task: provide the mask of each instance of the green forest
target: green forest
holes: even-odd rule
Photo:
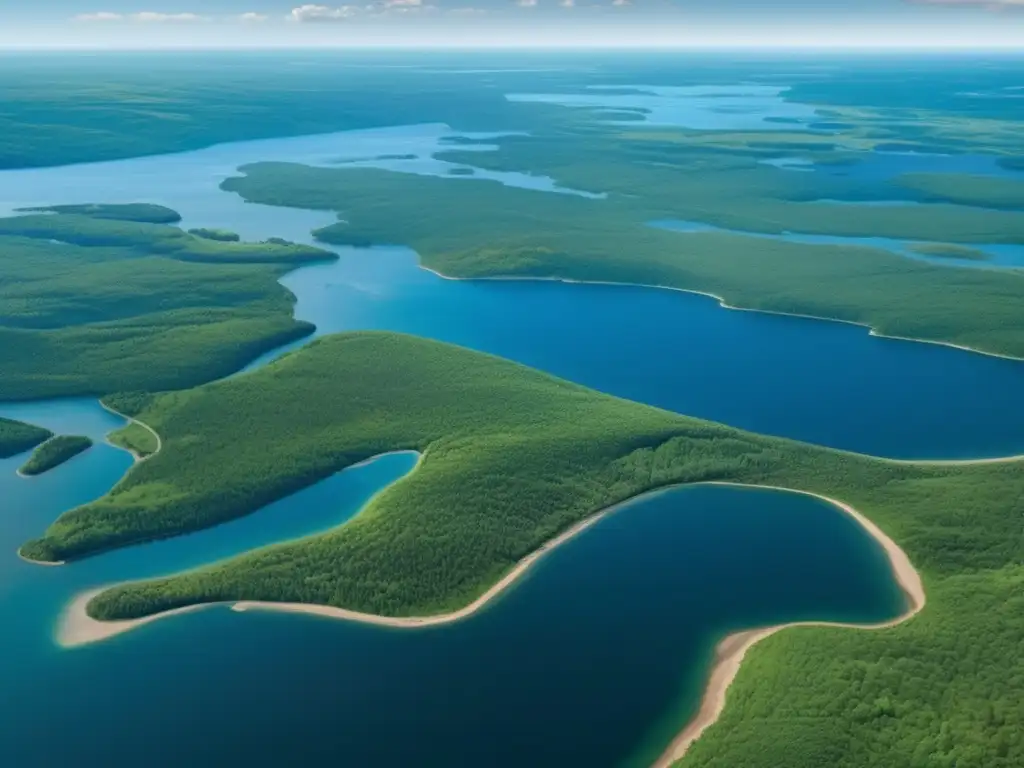
[[[366,332],[324,337],[256,371],[220,381],[268,350],[314,332],[292,316],[294,298],[277,280],[296,266],[335,258],[331,252],[274,238],[254,244],[217,227],[182,231],[176,210],[126,201],[28,209],[0,222],[0,401],[90,395],[135,420],[108,438],[140,459],[106,496],[65,513],[19,552],[38,562],[70,561],[239,519],[370,457],[394,450],[417,450],[423,461],[342,527],[169,577],[118,585],[93,598],[87,612],[99,620],[127,619],[214,601],[263,600],[329,605],[390,616],[430,615],[464,607],[542,544],[604,508],[656,488],[711,481],[773,485],[840,498],[870,517],[905,550],[923,578],[929,603],[915,618],[885,631],[803,627],[778,633],[749,651],[720,718],[677,765],[681,768],[1018,768],[1024,765],[1024,461],[945,464],[888,461],[750,433],[614,398],[489,355],[399,334]],[[141,53],[137,68],[70,53],[57,67],[42,57],[11,57],[0,72],[0,169],[82,162],[203,148],[219,142],[423,122],[509,134],[450,140],[438,159],[457,164],[444,178],[360,168],[255,163],[221,185],[249,202],[332,211],[339,221],[315,233],[325,244],[408,244],[430,269],[455,278],[536,277],[658,285],[713,294],[733,306],[854,322],[888,334],[1024,358],[1024,271],[961,268],[865,247],[769,241],[756,235],[785,233],[898,238],[923,255],[982,261],[975,244],[1024,243],[1024,185],[1014,179],[919,172],[869,180],[842,172],[869,150],[986,154],[1006,169],[1024,169],[1018,117],[1010,100],[976,99],[969,112],[946,109],[958,98],[935,84],[972,88],[970,74],[925,61],[898,87],[810,78],[795,83],[788,97],[819,108],[815,130],[710,131],[644,126],[640,117],[506,99],[539,83],[550,93],[664,78],[661,61],[648,68],[516,73],[520,55],[506,57],[510,70],[449,77],[408,66],[338,78],[339,59],[283,51],[236,69],[212,52],[186,60]],[[89,448],[92,442],[0,418],[0,459],[37,449],[22,473],[44,471]],[[541,192],[474,178],[463,166],[551,177],[565,193]],[[672,218],[732,230],[681,235],[651,225]],[[767,163],[796,156],[838,173],[795,173]],[[741,62],[714,75],[729,84],[751,67]],[[925,205],[856,205],[882,200]]]
[[[82,215],[97,219],[105,219],[157,224],[175,224],[181,221],[181,215],[172,209],[159,205],[140,203],[129,203],[127,204],[69,204],[20,209],[20,213],[48,213]]]
[[[91,438],[80,436],[62,436],[51,438],[37,447],[29,459],[19,470],[20,474],[26,476],[34,476],[42,474],[61,465],[90,448],[93,444]]]
[[[939,243],[1024,241],[1024,218],[1020,214],[955,206],[868,206],[819,204],[810,200],[845,196],[850,182],[781,171],[748,158],[660,148],[657,161],[636,162],[629,146],[618,150],[596,138],[580,145],[553,139],[523,148],[524,139],[510,139],[498,153],[471,153],[474,164],[521,171],[535,162],[569,188],[609,192],[604,200],[507,187],[496,182],[419,176],[369,169],[324,169],[273,163],[244,167],[244,176],[226,180],[222,186],[254,202],[338,211],[343,220],[316,233],[322,241],[341,245],[404,244],[418,251],[426,267],[454,277],[542,277],[661,285],[719,295],[731,306],[809,315],[864,324],[886,335],[952,343],[998,354],[1024,357],[1024,273],[950,268],[867,247],[799,244],[728,232],[676,233],[649,226],[652,221],[677,218],[754,232],[779,233],[787,230],[842,235],[883,235]]]
[[[0,417],[0,459],[9,458],[29,450],[52,437],[53,433],[46,429],[13,420]]]
[[[541,543],[607,505],[654,487],[709,480],[772,484],[825,494],[854,504],[901,544],[924,577],[929,602],[922,615],[887,631],[808,629],[783,632],[751,650],[732,692],[726,714],[692,749],[683,766],[757,766],[785,764],[789,768],[878,765],[1012,768],[1024,760],[1019,689],[1024,673],[1018,610],[1024,575],[1020,520],[1024,510],[1024,480],[1018,463],[939,465],[885,461],[742,432],[605,396],[502,360],[434,342],[391,334],[361,333],[327,337],[256,372],[182,393],[115,396],[110,403],[156,428],[165,447],[101,501],[63,516],[42,539],[25,546],[23,554],[46,559],[81,556],[100,549],[191,530],[249,512],[369,456],[403,447],[426,453],[419,469],[381,494],[350,523],[320,536],[272,547],[176,577],[116,587],[93,600],[88,611],[103,619],[134,617],[193,603],[247,599],[306,601],[392,615],[425,614],[463,606]]]
[[[128,388],[157,390],[189,387],[233,372],[269,349],[311,333],[313,326],[293,320],[293,297],[277,280],[296,264],[334,259],[330,252],[280,241],[260,243],[218,242],[188,234],[177,228],[140,219],[170,219],[166,209],[131,206],[72,206],[73,212],[40,213],[0,219],[0,266],[6,278],[0,288],[0,400],[15,400],[90,394],[101,395]]]

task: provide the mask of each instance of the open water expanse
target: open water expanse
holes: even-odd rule
[[[696,708],[714,641],[731,630],[801,619],[876,621],[896,616],[905,605],[882,550],[853,520],[817,499],[780,492],[714,487],[675,490],[642,498],[545,558],[514,588],[474,618],[444,628],[392,630],[302,616],[210,609],[150,625],[98,645],[63,651],[51,639],[62,608],[75,594],[98,585],[174,572],[337,525],[355,514],[377,491],[411,471],[416,457],[398,453],[352,468],[244,519],[193,535],[111,553],[63,567],[43,568],[17,560],[14,550],[64,511],[106,493],[132,465],[127,453],[102,444],[35,480],[15,477],[24,456],[0,462],[0,615],[5,629],[0,665],[0,755],[11,766],[245,765],[464,766],[646,765]],[[511,358],[616,395],[762,432],[891,457],[964,458],[1024,452],[1024,364],[936,346],[869,337],[864,329],[833,323],[726,310],[707,297],[636,287],[571,285],[551,282],[452,282],[422,270],[413,251],[393,247],[339,251],[339,262],[297,269],[282,280],[297,296],[296,316],[316,322],[319,333],[361,329],[392,329],[450,341]],[[241,164],[263,160],[384,165],[405,173],[449,173],[433,156],[453,133],[443,126],[427,125],[227,145],[180,155],[0,174],[0,212],[31,204],[152,201],[180,210],[187,226],[221,226],[249,238],[282,237],[309,243],[311,230],[334,220],[330,214],[246,204],[217,186]],[[0,415],[98,439],[124,422],[88,399],[0,405]],[[548,194],[573,194],[546,177],[491,172],[488,177]],[[778,96],[757,90],[762,119]],[[416,160],[373,160],[396,153]]]

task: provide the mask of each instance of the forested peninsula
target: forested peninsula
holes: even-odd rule
[[[426,453],[416,472],[390,488],[350,523],[322,535],[261,550],[187,574],[114,588],[94,599],[87,608],[96,619],[124,619],[212,601],[262,600],[316,603],[387,615],[427,615],[464,606],[540,545],[603,508],[654,487],[711,480],[782,486],[840,498],[868,515],[904,548],[924,578],[930,604],[916,619],[892,629],[873,632],[820,628],[785,631],[755,646],[739,675],[723,718],[692,748],[683,765],[709,765],[725,756],[731,765],[749,765],[787,744],[788,766],[818,768],[830,755],[847,754],[835,765],[862,767],[881,746],[910,765],[919,742],[949,734],[949,750],[975,748],[994,766],[1009,768],[1022,753],[1014,740],[1021,707],[1015,681],[1021,677],[1019,634],[1006,609],[1024,594],[1024,543],[1018,534],[1024,485],[1019,463],[917,464],[880,460],[751,434],[609,397],[497,358],[430,341],[382,332],[328,336],[255,372],[188,391],[111,398],[112,405],[156,428],[165,442],[161,451],[140,465],[107,497],[63,516],[42,539],[25,545],[24,555],[49,561],[196,529],[244,514],[368,457],[399,448]],[[842,733],[822,728],[816,713],[844,726]],[[901,675],[891,676],[887,659],[900,659]],[[950,666],[951,653],[969,662]]]
[[[13,420],[0,417],[0,459],[10,458],[33,448],[52,437],[53,433],[45,429]]]
[[[156,390],[190,387],[233,372],[266,351],[313,332],[312,325],[293,320],[293,297],[277,280],[295,265],[337,258],[328,251],[278,240],[259,243],[210,240],[187,233],[169,223],[179,218],[175,212],[157,205],[60,206],[40,212],[0,219],[0,268],[7,279],[0,286],[0,401],[83,395],[102,395],[128,388]]]

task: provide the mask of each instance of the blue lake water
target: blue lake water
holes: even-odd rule
[[[5,652],[0,659],[6,694],[0,707],[0,742],[7,764],[24,768],[62,764],[89,766],[137,766],[140,753],[153,766],[249,764],[396,766],[648,765],[697,706],[711,645],[720,635],[741,627],[804,619],[876,621],[898,614],[904,604],[881,550],[854,520],[816,499],[779,492],[703,487],[672,491],[640,500],[549,555],[515,588],[473,619],[444,627],[403,631],[300,616],[212,609],[152,624],[104,643],[64,652],[48,641],[58,605],[84,587],[174,570],[341,521],[383,485],[410,470],[411,456],[390,456],[330,479],[241,521],[179,539],[133,548],[55,569],[25,565],[12,555],[12,543],[71,501],[58,490],[80,482],[87,469],[75,460],[61,469],[65,483],[35,486],[36,495],[6,512],[20,516],[17,530],[3,530],[0,611],[5,617]],[[0,465],[0,490],[9,495],[13,476]]]
[[[957,244],[984,253],[989,257],[985,260],[964,259],[939,256],[931,256],[914,250],[912,246],[923,241],[880,237],[850,237],[787,232],[782,234],[773,234],[725,229],[699,222],[676,220],[665,220],[651,223],[655,227],[683,233],[725,233],[742,235],[753,238],[816,245],[834,245],[867,247],[885,250],[904,257],[941,266],[952,266],[981,269],[1002,268],[1024,268],[1024,244]],[[832,204],[827,201],[823,204]]]
[[[7,695],[0,707],[0,751],[12,765],[135,765],[143,749],[150,765],[285,762],[387,766],[642,764],[667,741],[695,706],[713,639],[732,629],[797,619],[879,620],[895,615],[903,605],[882,552],[852,520],[814,499],[782,493],[703,487],[651,496],[605,521],[541,562],[522,584],[476,618],[458,625],[406,633],[303,617],[210,610],[154,624],[104,644],[63,652],[50,639],[62,605],[84,588],[186,569],[344,522],[381,488],[410,471],[413,457],[398,454],[349,470],[244,519],[187,537],[123,550],[59,568],[37,568],[17,559],[13,550],[66,510],[104,494],[132,464],[128,453],[100,444],[47,475],[27,481],[13,475],[25,456],[0,462],[0,612],[7,628],[0,669]],[[569,285],[551,282],[450,282],[418,268],[416,253],[399,248],[339,249],[339,261],[296,270],[281,281],[297,295],[296,316],[318,323],[318,332],[384,328],[424,335],[503,355],[621,396],[751,429],[887,456],[952,458],[1010,454],[1024,449],[1024,409],[1018,408],[1024,364],[932,346],[872,338],[861,328],[792,318],[725,311],[705,297],[634,287]],[[53,169],[0,173],[0,210],[56,203],[145,201],[169,205],[184,214],[186,226],[220,226],[254,239],[277,236],[309,243],[311,230],[333,221],[334,215],[247,204],[216,186],[240,164],[271,159],[331,165],[389,155],[416,154],[416,172],[449,172],[423,159],[444,148],[445,127],[414,127],[229,145],[180,155]],[[124,422],[85,399],[0,405],[0,415],[97,438]],[[526,174],[496,174],[501,182],[551,192],[555,182]]]

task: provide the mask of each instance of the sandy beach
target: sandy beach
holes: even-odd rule
[[[911,618],[925,608],[926,596],[921,578],[904,551],[872,521],[848,504],[821,494],[774,486],[719,482],[668,486],[647,492],[604,509],[562,533],[517,563],[503,578],[470,604],[454,612],[420,617],[388,617],[321,605],[251,601],[205,603],[167,611],[138,619],[115,621],[98,621],[87,614],[86,607],[93,597],[114,585],[91,590],[78,595],[66,608],[57,628],[56,641],[65,649],[98,642],[166,618],[218,606],[225,606],[237,612],[260,610],[310,615],[389,627],[409,629],[447,624],[466,619],[482,609],[507,590],[541,558],[613,513],[640,501],[678,488],[705,485],[772,490],[814,497],[834,506],[851,516],[880,544],[888,556],[894,576],[907,597],[907,611],[888,622],[867,625],[821,622],[796,622],[740,631],[729,635],[720,642],[698,712],[672,742],[653,767],[666,768],[684,756],[689,748],[720,716],[725,707],[727,691],[738,673],[745,655],[755,644],[779,631],[793,627],[841,627],[863,630],[879,630],[893,627]]]
[[[656,762],[653,768],[667,768],[684,756],[688,750],[721,715],[724,710],[728,688],[736,678],[747,652],[760,641],[782,630],[797,627],[835,627],[865,630],[877,630],[891,628],[913,617],[923,609],[926,603],[926,595],[920,576],[903,550],[871,521],[849,505],[819,494],[769,486],[741,486],[746,487],[759,487],[798,493],[815,497],[834,505],[853,517],[879,542],[888,556],[897,580],[908,599],[908,608],[903,614],[887,622],[876,624],[859,624],[816,622],[797,622],[741,631],[729,635],[717,645],[715,660],[697,714],[685,727]]]
[[[139,454],[133,449],[117,445],[110,441],[108,436],[105,440],[107,444],[119,449],[128,451],[133,457],[135,464],[144,461],[159,453],[162,448],[162,440],[159,434],[155,430],[145,423],[124,414],[111,407],[99,400],[99,405],[108,412],[123,419],[130,424],[136,424],[152,434],[156,441],[156,447],[153,453],[144,456]]]
[[[433,626],[452,623],[472,616],[509,588],[533,565],[543,556],[576,536],[613,512],[654,494],[666,492],[671,488],[663,488],[635,497],[603,510],[570,528],[518,562],[503,578],[470,604],[454,612],[420,617],[391,617],[365,613],[329,606],[298,603],[280,603],[261,601],[244,601],[205,603],[162,612],[138,619],[118,621],[101,621],[88,616],[86,608],[91,599],[102,592],[119,585],[113,584],[81,593],[69,603],[59,621],[56,636],[58,644],[67,648],[93,643],[127,632],[160,619],[167,618],[192,610],[226,606],[237,612],[260,610],[304,614],[398,628],[411,628]]]

